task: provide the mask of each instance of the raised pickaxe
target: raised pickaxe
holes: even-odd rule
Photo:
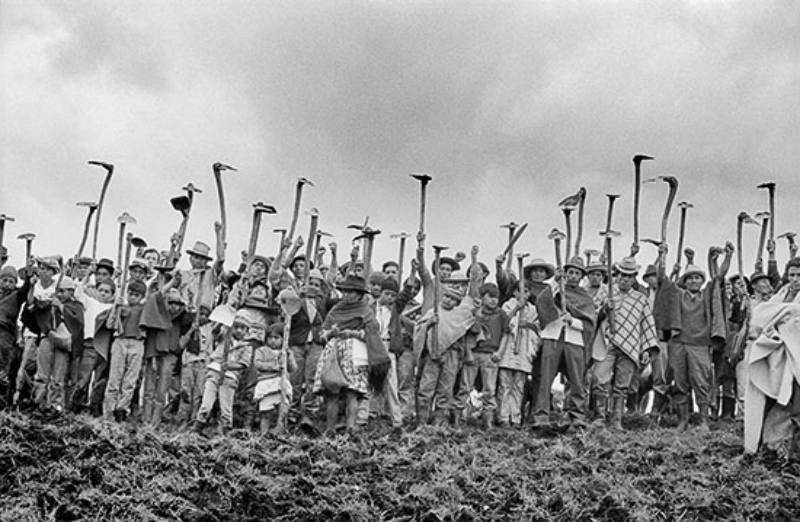
[[[587,267],[590,265],[593,257],[598,257],[602,256],[602,252],[598,250],[592,249],[587,249],[582,253],[584,253]]]
[[[518,272],[520,276],[518,280],[519,298],[519,302],[520,308],[517,313],[517,322],[515,330],[515,341],[513,351],[514,354],[519,354],[519,349],[522,317],[523,317],[524,302],[523,297],[525,289],[525,282],[522,276],[524,268],[523,265],[524,259],[530,255],[527,253],[521,253],[516,256],[518,263]]]
[[[212,166],[216,186],[218,195],[222,228],[222,236],[223,246],[226,242],[226,209],[221,173],[226,170],[237,171],[237,169],[231,166],[216,161]]]
[[[433,245],[434,255],[434,265],[435,269],[434,280],[434,305],[433,309],[434,321],[432,328],[431,353],[438,356],[439,352],[438,348],[438,326],[440,303],[441,286],[440,269],[439,271],[440,265],[441,253],[449,247],[443,246]]]
[[[685,236],[685,230],[687,213],[689,208],[693,208],[693,204],[688,202],[682,201],[678,203],[678,207],[681,209],[680,222],[679,236],[678,240],[677,257],[676,263],[680,266],[681,259]]]
[[[766,188],[768,190],[769,204],[770,221],[769,228],[769,239],[774,242],[775,206],[775,194],[776,182],[766,182],[761,184],[756,187],[762,189]]]
[[[667,228],[669,215],[678,189],[678,179],[672,176],[660,176],[643,181],[643,183],[655,182],[661,180],[669,185],[669,193],[666,202],[662,217],[661,228],[661,235],[660,239],[663,243],[667,243]]]
[[[565,260],[571,259],[571,239],[572,235],[571,228],[571,214],[574,209],[575,208],[566,206],[561,208],[565,218],[565,227],[566,232],[565,241]]]
[[[740,278],[744,278],[743,257],[743,228],[744,224],[758,224],[758,222],[751,217],[747,212],[741,211],[737,217],[737,254],[738,270]],[[688,259],[688,252],[687,257]]]
[[[14,222],[15,218],[12,217],[5,214],[0,214],[0,247],[4,246],[3,245],[4,231],[6,221],[7,222]]]
[[[308,240],[306,246],[306,267],[304,279],[304,283],[308,282],[309,273],[311,269],[312,260],[312,256],[314,256],[316,251],[314,249],[316,233],[318,227],[319,215],[319,210],[316,208],[312,208],[305,213],[310,216],[310,227],[308,237],[307,235]]]
[[[288,237],[291,242],[294,238],[294,234],[296,229],[297,221],[299,217],[302,193],[304,185],[314,186],[314,183],[310,180],[304,177],[299,177],[296,184],[296,188],[293,211],[292,218],[288,234]],[[312,241],[310,237],[308,241]]]
[[[248,245],[247,258],[247,267],[249,268],[254,258],[260,233],[260,228],[263,214],[276,214],[276,208],[260,201],[253,204],[253,214],[251,226],[251,231]]]
[[[284,243],[286,239],[287,229],[277,228],[278,229],[273,229],[273,233],[280,234],[280,241],[278,251],[279,253],[282,252]]]
[[[405,249],[406,240],[411,235],[404,232],[400,233],[390,235],[390,238],[395,239],[399,239],[398,269],[398,281],[402,286],[403,280],[403,269]]]
[[[598,233],[605,238],[605,250],[607,254],[606,260],[608,277],[607,280],[607,301],[613,305],[613,285],[614,279],[612,276],[613,258],[612,249],[612,241],[614,237],[620,236],[620,232],[609,229],[607,229]],[[609,333],[613,336],[615,332],[614,319],[614,309],[612,305],[608,311],[608,319]]]
[[[754,216],[755,221],[761,220],[761,230],[759,238],[758,249],[755,262],[756,266],[763,266],[763,252],[766,241],[769,223],[771,225],[770,212],[757,212]]]
[[[37,235],[34,233],[24,233],[17,236],[20,240],[25,240],[26,252],[26,266],[29,266],[32,252],[32,247],[33,241]]]
[[[578,222],[574,254],[579,255],[583,232],[583,221],[584,209],[587,191],[585,187],[581,187],[575,194],[565,198],[559,202],[559,206],[564,207],[578,208]],[[569,253],[570,246],[567,253],[569,258]]]
[[[82,238],[78,250],[76,257],[76,261],[82,256],[83,252],[88,236],[89,228],[93,215],[98,208],[98,204],[94,202],[78,202],[76,205],[78,206],[87,207],[88,211],[85,223]]]
[[[419,232],[424,235],[425,229],[426,196],[428,183],[432,180],[432,177],[426,173],[412,173],[411,176],[412,177],[420,182],[420,206],[419,204],[420,215]]]
[[[633,243],[638,245],[639,237],[639,219],[640,201],[641,179],[641,161],[652,160],[655,158],[647,155],[639,154],[634,156],[632,160],[634,164],[635,175],[634,186],[634,211],[633,220],[634,232]]]
[[[131,216],[128,212],[124,212],[116,219],[119,225],[118,240],[117,267],[123,267],[123,245],[125,241],[125,230],[127,225],[133,225],[137,223],[136,219]]]
[[[501,228],[508,228],[508,240],[507,245],[511,245],[511,242],[514,236],[515,231],[519,225],[513,221],[512,221],[507,224],[501,225]],[[507,250],[509,250],[509,254],[507,258],[507,264],[506,269],[510,272],[512,262],[513,252],[513,246]]]
[[[554,242],[555,252],[555,258],[557,268],[562,268],[561,243],[567,236],[557,228],[553,228],[550,232],[547,237]]]
[[[109,163],[97,161],[88,161],[88,164],[101,167],[107,172],[101,189],[100,197],[97,204],[97,209],[95,219],[95,223],[93,235],[92,258],[96,259],[99,230],[99,226],[101,218],[101,214],[106,194],[114,169],[114,165]]]
[[[509,242],[506,247],[502,255],[510,257],[511,252],[514,246],[528,227],[528,223],[524,223],[517,228],[514,234]]]
[[[605,230],[612,230],[612,221],[615,201],[621,196],[619,194],[605,193],[608,201],[607,210],[607,217]],[[607,259],[608,254],[605,250],[605,243],[604,241],[603,259]],[[634,243],[638,243],[638,240]]]
[[[780,239],[784,238],[787,239],[789,249],[790,259],[796,257],[797,251],[797,245],[795,239],[797,234],[793,232],[785,232],[776,237]]]
[[[374,238],[382,232],[379,230],[367,227],[362,230],[360,235],[355,237],[353,241],[364,240],[364,260],[365,274],[368,276],[371,271],[371,265],[374,243]]]

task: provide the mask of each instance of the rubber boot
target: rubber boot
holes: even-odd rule
[[[689,409],[688,404],[682,403],[677,405],[679,423],[677,427],[678,431],[684,431],[688,428],[689,414]]]
[[[595,410],[593,413],[595,420],[594,424],[601,425],[605,424],[608,419],[608,397],[605,393],[601,394],[597,393],[599,394],[595,394],[595,402],[594,406]]]
[[[462,415],[461,411],[455,409],[451,411],[452,425],[456,430],[462,428],[463,422]]]
[[[482,415],[482,426],[487,430],[491,429],[493,426],[493,412],[484,412]]]
[[[700,404],[699,407],[699,412],[700,422],[698,426],[698,431],[705,431],[705,432],[709,431],[709,410],[708,405]]]
[[[613,397],[612,402],[612,411],[610,419],[610,425],[611,429],[618,431],[622,431],[623,430],[621,422],[622,417],[624,409],[625,409],[626,397]]]
[[[736,399],[731,397],[723,397],[722,401],[722,414],[720,419],[725,422],[732,422],[734,419],[736,403]]]

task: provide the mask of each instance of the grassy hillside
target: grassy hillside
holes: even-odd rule
[[[633,430],[618,434],[599,428],[571,435],[536,436],[529,431],[492,431],[488,434],[470,428],[458,433],[432,427],[395,436],[382,428],[361,436],[327,439],[255,437],[236,431],[227,438],[205,439],[191,433],[157,432],[120,426],[106,426],[96,421],[74,417],[46,423],[40,418],[4,413],[0,415],[0,516],[4,520],[155,520],[159,519],[202,520],[503,520],[789,520],[800,516],[800,477],[790,471],[767,469],[760,459],[742,460],[740,436],[730,424],[703,434],[694,429],[682,434],[670,429],[649,429],[644,419],[626,419]]]

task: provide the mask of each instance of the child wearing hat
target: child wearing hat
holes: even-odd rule
[[[130,414],[131,404],[141,371],[144,354],[144,342],[145,334],[140,325],[146,291],[146,286],[142,281],[132,280],[127,284],[127,301],[123,300],[121,292],[114,305],[107,315],[106,326],[116,332],[110,349],[109,372],[103,403],[103,418],[107,420],[113,419],[119,422],[126,420]]]
[[[183,350],[181,357],[181,382],[180,403],[177,416],[179,422],[187,423],[196,418],[204,392],[207,362],[214,345],[213,326],[209,319],[211,311],[207,306],[201,305],[198,310],[199,316],[196,323],[193,323],[189,330],[180,337],[180,345]]]
[[[257,405],[259,413],[260,432],[265,433],[269,430],[273,420],[273,413],[280,404],[284,393],[288,402],[292,401],[293,388],[291,382],[287,379],[283,379],[283,360],[282,352],[284,329],[284,323],[274,323],[267,329],[266,343],[256,347],[254,353],[254,365],[258,373],[258,382],[255,388],[253,399]],[[295,372],[297,365],[292,350],[287,350],[287,373]]]
[[[17,289],[18,273],[13,266],[7,265],[0,268],[0,409],[9,398],[10,386],[11,362],[15,354],[17,337],[17,320],[21,309],[27,298],[31,285],[30,275],[27,270],[22,286]]]
[[[263,317],[255,311],[247,309],[240,309],[235,315],[232,325],[224,335],[223,340],[216,345],[209,358],[203,395],[200,407],[197,414],[197,429],[202,430],[208,422],[208,418],[215,403],[219,402],[220,416],[219,428],[222,433],[233,427],[233,406],[235,394],[240,381],[250,364],[253,347],[257,342],[248,338],[254,326],[259,326],[262,336],[266,326],[263,322]]]
[[[434,308],[432,279],[424,262],[424,252],[420,246],[417,250],[418,269],[423,283],[423,296],[422,317],[418,320],[414,334],[414,351],[420,373],[417,394],[417,424],[422,425],[427,424],[433,414],[435,424],[446,424],[448,415],[452,415],[456,423],[460,418],[460,414],[455,407],[453,395],[457,376],[465,349],[465,336],[475,322],[475,315],[481,304],[478,295],[480,271],[475,269],[469,288],[469,295],[465,297],[458,286],[443,285],[437,323]],[[477,263],[478,247],[473,246],[473,264]],[[418,234],[418,245],[424,241],[424,235]],[[438,334],[435,342],[433,335],[434,323]]]
[[[535,306],[529,302],[529,292],[527,284],[520,293],[519,285],[514,296],[502,305],[502,310],[509,318],[509,328],[503,336],[499,350],[493,356],[493,360],[498,364],[499,372],[498,398],[499,406],[499,426],[520,425],[522,419],[521,412],[525,381],[532,371],[534,359],[539,351],[538,318]]]

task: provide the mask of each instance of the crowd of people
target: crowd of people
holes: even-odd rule
[[[278,432],[292,426],[329,433],[358,430],[372,422],[390,423],[398,431],[429,424],[458,428],[469,422],[487,430],[529,425],[535,429],[560,423],[578,431],[592,424],[621,431],[623,414],[632,409],[658,417],[674,411],[680,429],[708,429],[709,419],[728,421],[745,417],[745,450],[753,452],[762,445],[786,459],[800,458],[800,391],[797,375],[800,310],[800,258],[792,256],[780,273],[772,240],[767,242],[768,261],[749,277],[728,274],[734,246],[709,248],[707,271],[693,264],[667,268],[665,243],[660,245],[657,259],[641,267],[636,249],[613,264],[602,256],[572,257],[558,267],[543,258],[532,259],[515,272],[503,254],[495,259],[493,269],[481,261],[478,247],[451,257],[426,258],[425,235],[420,231],[409,267],[390,260],[375,268],[356,246],[345,263],[338,264],[336,245],[331,242],[326,256],[297,255],[303,239],[284,238],[277,256],[246,255],[237,271],[224,269],[224,240],[216,224],[216,255],[200,240],[186,251],[191,269],[175,269],[175,260],[153,248],[141,248],[124,270],[109,259],[32,257],[15,268],[0,251],[0,398],[3,407],[38,408],[55,415],[81,411],[114,422],[132,422],[224,433],[233,427]],[[553,384],[559,376],[564,386],[564,404],[554,411]]]

